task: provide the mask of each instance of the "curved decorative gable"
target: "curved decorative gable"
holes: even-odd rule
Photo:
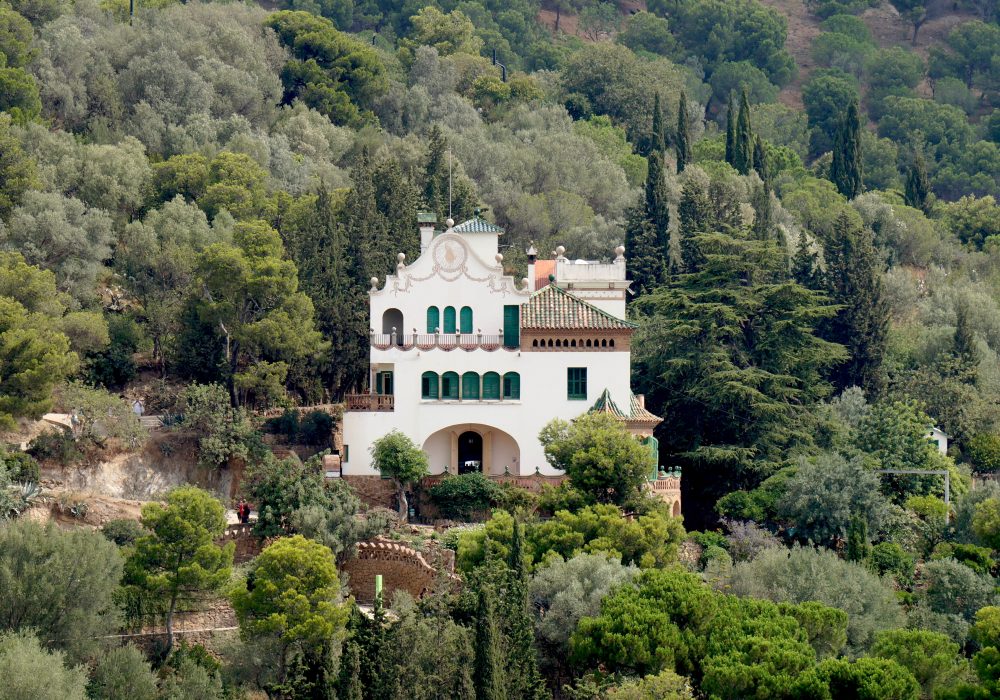
[[[447,282],[457,282],[463,279],[486,285],[492,294],[527,296],[531,293],[527,289],[519,290],[515,285],[513,277],[503,273],[502,256],[498,254],[492,265],[482,260],[462,236],[450,232],[436,236],[428,248],[413,264],[406,265],[401,261],[397,266],[397,275],[389,275],[383,288],[379,290],[373,287],[371,294],[390,293],[394,294],[410,292],[416,284],[438,278]]]

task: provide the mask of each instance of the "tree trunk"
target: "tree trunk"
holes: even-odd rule
[[[560,19],[561,13],[561,8],[559,3],[557,1],[556,8],[556,16],[554,29],[555,33],[559,32]]]
[[[408,520],[408,503],[405,486],[402,482],[397,482],[397,496],[399,512],[400,522],[405,524]]]
[[[167,644],[165,653],[169,654],[173,646],[174,641],[173,624],[173,618],[176,606],[177,596],[176,592],[174,592],[171,597],[165,621],[167,637]]]

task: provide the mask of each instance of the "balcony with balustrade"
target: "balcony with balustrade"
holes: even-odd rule
[[[502,330],[496,334],[472,333],[458,333],[402,334],[394,332],[378,334],[373,331],[370,334],[370,342],[373,349],[383,350],[396,349],[401,351],[438,349],[448,351],[459,349],[467,351],[479,350],[492,351],[502,350],[515,351],[519,348],[519,343],[509,336],[506,341]]]
[[[347,394],[345,397],[345,411],[351,411],[378,412],[390,412],[394,411],[394,396],[389,394],[362,393],[364,394]]]

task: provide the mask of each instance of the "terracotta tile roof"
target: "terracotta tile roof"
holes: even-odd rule
[[[609,414],[623,421],[647,423],[656,425],[662,422],[661,418],[651,413],[641,404],[639,399],[630,390],[630,413],[625,413],[611,398],[609,390],[605,389],[588,412],[597,412]]]
[[[504,233],[504,229],[497,226],[482,219],[477,216],[454,226],[450,230],[450,232],[457,233],[491,233],[499,235]]]
[[[552,283],[544,288],[535,292],[522,307],[521,329],[629,330],[636,329],[636,325],[620,319],[578,298]]]
[[[555,274],[555,260],[537,260],[535,264],[535,290],[540,290],[550,283],[549,276]]]

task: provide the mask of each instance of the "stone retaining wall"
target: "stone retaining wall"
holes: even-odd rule
[[[458,579],[453,573],[454,557],[438,556],[438,562],[442,567],[440,572],[428,563],[423,554],[407,546],[381,539],[359,543],[357,555],[342,566],[342,571],[348,574],[348,584],[356,600],[363,604],[373,603],[375,596],[375,576],[381,574],[383,578],[383,600],[390,601],[395,590],[404,590],[415,598],[419,598],[434,589],[439,576],[444,575],[457,584]]]
[[[379,476],[346,475],[342,477],[346,483],[353,488],[362,502],[371,507],[383,507],[392,509],[396,508],[395,499],[396,493],[395,482],[390,479],[384,479]]]

